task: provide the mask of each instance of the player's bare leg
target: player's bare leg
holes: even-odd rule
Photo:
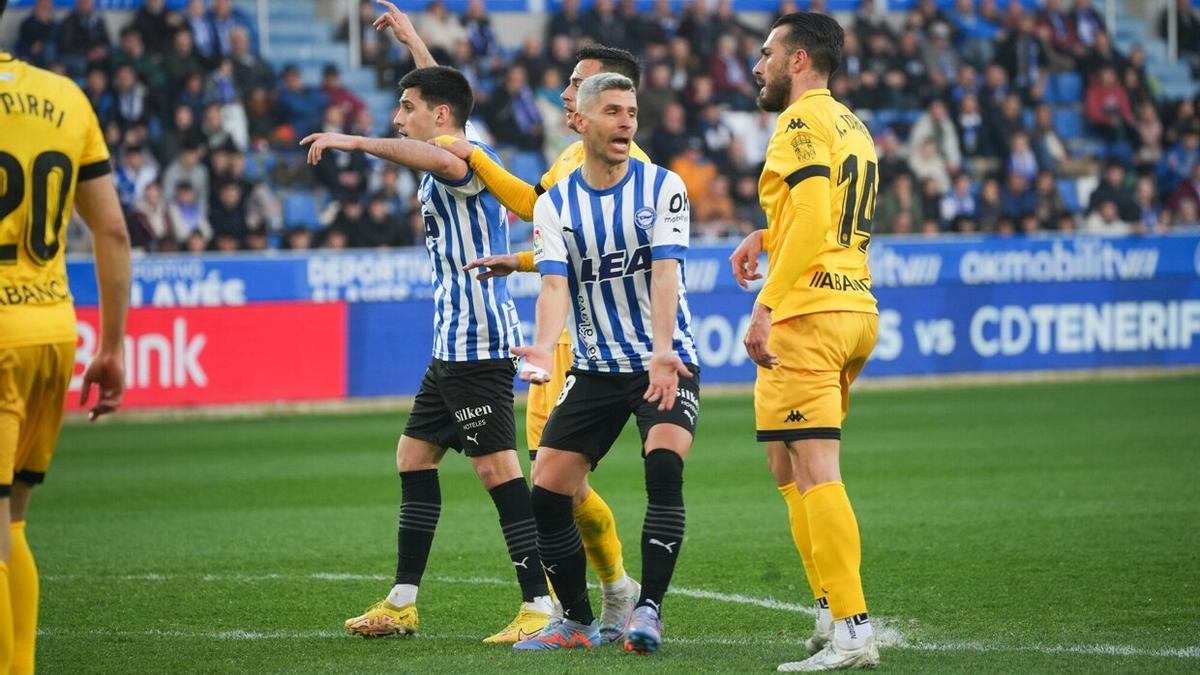
[[[815,485],[806,464],[793,462],[792,455],[784,441],[772,441],[765,444],[768,466],[777,486],[787,505],[789,525],[793,541],[800,556],[813,597],[816,615],[813,633],[806,641],[805,645],[810,655],[818,652],[833,638],[833,625],[826,598],[821,588],[819,575],[812,556],[812,546],[807,515],[802,494]]]
[[[863,593],[859,570],[861,561],[861,545],[858,526],[841,478],[839,461],[840,441],[835,439],[808,439],[788,443],[797,483],[812,484],[803,494],[805,510],[808,518],[813,558],[820,575],[821,589],[825,591],[834,625],[834,638],[820,651],[804,661],[783,664],[778,669],[782,671],[804,671],[875,667],[879,659]]]
[[[536,525],[532,510],[529,487],[525,480],[515,450],[504,450],[499,452],[470,457],[473,467],[482,484],[494,501],[512,564],[522,591],[522,603],[515,618],[504,628],[483,641],[491,644],[514,643],[535,635],[545,627],[553,610],[553,604],[536,545]]]

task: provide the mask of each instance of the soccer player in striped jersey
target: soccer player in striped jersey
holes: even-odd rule
[[[628,156],[637,126],[637,98],[630,78],[606,72],[586,79],[580,87],[574,121],[587,146],[584,164],[539,197],[534,210],[536,264],[544,279],[537,303],[536,344],[512,350],[526,359],[521,378],[541,382],[549,378],[553,362],[553,349],[569,314],[574,335],[574,365],[542,435],[532,496],[543,563],[563,606],[563,617],[553,619],[539,636],[515,644],[519,651],[593,647],[600,641],[599,626],[587,597],[585,553],[572,511],[572,496],[612,446],[630,416],[635,416],[642,436],[648,506],[642,536],[642,589],[626,633],[626,650],[653,653],[661,643],[661,605],[671,579],[684,534],[683,463],[691,445],[699,411],[699,370],[683,279],[683,265],[690,237],[689,204],[683,181],[673,172]]]
[[[876,667],[879,661],[860,576],[861,547],[858,526],[840,472],[841,425],[849,409],[849,390],[869,357],[877,337],[877,309],[866,259],[875,205],[878,163],[872,138],[860,119],[830,95],[827,82],[842,58],[843,30],[833,18],[820,14],[798,11],[775,21],[754,71],[761,86],[759,108],[781,114],[766,150],[766,160],[759,184],[759,196],[769,227],[750,235],[731,258],[738,283],[760,276],[755,270],[760,250],[767,250],[770,265],[752,312],[745,343],[749,355],[759,367],[755,387],[755,412],[758,441],[768,442],[771,469],[788,504],[792,533],[817,603],[817,628],[805,646],[811,657],[779,666],[779,671],[813,671]]]
[[[625,571],[621,545],[612,511],[604,500],[585,480],[574,497],[574,513],[588,559],[601,582],[602,606],[600,619],[602,640],[606,642],[620,639],[640,592],[639,586]],[[471,168],[503,205],[523,219],[531,222],[535,202],[541,194],[582,165],[585,153],[584,142],[578,141],[565,148],[536,185],[531,185],[510,173],[490,155],[477,146],[451,137],[440,137],[434,140],[470,164]],[[571,336],[565,330],[556,346],[550,381],[530,388],[526,408],[526,441],[536,474],[536,451],[547,419],[561,393],[572,358]],[[640,76],[640,67],[635,57],[625,50],[601,46],[588,46],[576,53],[577,63],[566,87],[561,95],[569,127],[575,129],[571,120],[578,86],[588,76],[602,72],[616,72],[630,78],[637,87]],[[398,40],[409,48],[418,66],[437,65],[407,16],[387,0],[379,0],[386,10],[375,22],[376,29],[391,29]],[[481,280],[507,275],[517,271],[535,273],[532,250],[512,254],[495,254],[472,262],[466,269],[485,268],[479,276]],[[635,143],[631,143],[630,156],[648,163],[650,158]]]
[[[515,620],[484,642],[511,643],[537,633],[547,622],[553,607],[537,550],[529,490],[516,454],[513,385],[515,366],[510,350],[522,344],[518,318],[504,279],[480,281],[463,268],[473,258],[509,250],[506,212],[464,161],[426,141],[444,133],[465,139],[467,119],[473,106],[473,95],[465,76],[449,67],[415,69],[402,79],[400,104],[394,123],[401,138],[379,139],[326,133],[312,134],[300,142],[309,146],[309,163],[318,163],[324,150],[361,151],[424,172],[419,192],[426,229],[425,241],[432,265],[435,332],[433,354],[396,452],[402,488],[395,584],[386,598],[345,623],[349,631],[369,638],[413,633],[419,627],[415,601],[442,507],[437,468],[449,447],[465,453],[494,502],[524,600]]]

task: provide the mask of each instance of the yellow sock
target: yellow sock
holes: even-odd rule
[[[13,618],[10,597],[9,566],[0,560],[0,673],[8,673],[12,662],[14,634],[13,627]]]
[[[625,577],[622,553],[622,545],[617,535],[615,519],[608,505],[595,490],[591,489],[588,496],[574,510],[574,517],[582,538],[584,548],[590,563],[603,583],[613,583]]]
[[[15,674],[34,673],[35,645],[38,615],[39,583],[36,565],[25,535],[25,520],[11,523],[12,547],[9,565],[10,589],[14,640],[10,673]]]
[[[813,561],[811,540],[807,513],[804,504],[804,497],[796,487],[795,482],[777,487],[786,502],[788,510],[788,517],[793,541],[800,555],[807,579],[815,600],[825,595],[821,590],[820,577]]]
[[[814,486],[803,495],[808,518],[813,557],[834,621],[867,612],[860,576],[861,542],[857,522],[843,483],[829,482]]]

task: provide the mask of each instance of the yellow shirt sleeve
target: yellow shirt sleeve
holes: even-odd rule
[[[831,226],[830,180],[832,141],[824,131],[801,123],[798,129],[786,130],[782,121],[768,147],[767,168],[783,178],[789,188],[788,204],[766,241],[770,247],[770,263],[766,281],[757,298],[758,302],[773,310],[780,305],[821,250]]]
[[[539,193],[536,188],[510,173],[480,148],[476,148],[471,154],[469,165],[479,176],[492,194],[507,208],[525,221],[532,221],[533,209]]]

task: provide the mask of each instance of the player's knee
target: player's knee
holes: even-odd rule
[[[516,460],[515,451],[504,451],[472,458],[473,467],[484,488],[489,490],[501,484],[515,479],[522,476],[520,465]]]
[[[682,499],[683,471],[683,459],[676,453],[667,449],[655,449],[647,454],[645,460],[645,475],[647,494],[650,501],[657,503],[672,503]]]
[[[768,468],[778,486],[782,486],[794,482],[795,479],[791,457],[785,445],[781,444],[777,447],[772,443],[767,446],[766,457]]]

